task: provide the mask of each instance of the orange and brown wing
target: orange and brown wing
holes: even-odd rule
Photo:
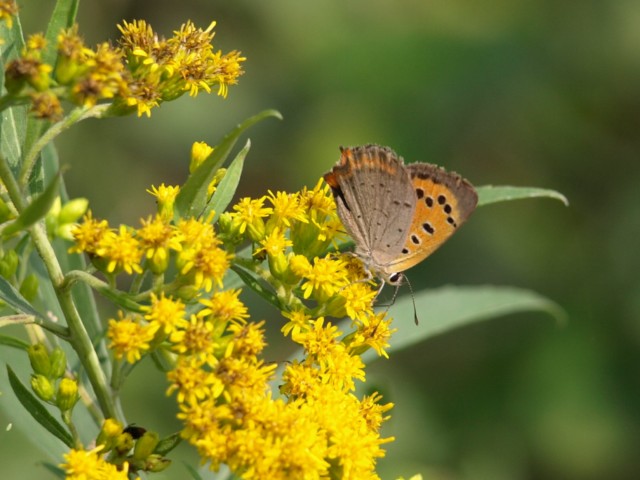
[[[477,204],[477,193],[470,183],[455,173],[448,172],[432,164],[420,163],[405,166],[410,175],[416,198],[416,207],[411,226],[409,235],[397,260],[388,265],[385,270],[390,273],[404,271],[421,262],[443,244],[467,219],[474,210]]]

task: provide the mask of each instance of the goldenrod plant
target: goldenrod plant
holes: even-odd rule
[[[239,51],[221,52],[213,47],[215,21],[202,29],[188,20],[167,39],[143,20],[123,21],[118,27],[121,37],[92,47],[85,44],[75,18],[76,1],[58,0],[47,32],[23,37],[16,2],[1,0],[0,7],[2,46],[0,181],[0,298],[3,304],[0,326],[23,325],[29,341],[14,336],[0,335],[0,349],[21,349],[30,362],[30,379],[6,365],[10,389],[41,430],[66,445],[67,453],[48,469],[62,479],[127,479],[175,469],[174,478],[201,478],[195,466],[171,465],[172,449],[183,440],[195,448],[207,470],[217,472],[223,467],[240,479],[377,479],[376,463],[394,437],[382,430],[392,411],[392,403],[375,390],[363,395],[367,362],[447,329],[480,319],[520,309],[557,310],[553,303],[531,292],[510,288],[452,288],[415,294],[415,302],[430,301],[430,315],[419,328],[411,322],[393,322],[387,307],[375,308],[379,284],[358,258],[344,251],[348,238],[337,214],[331,188],[322,180],[297,192],[266,191],[263,197],[232,200],[250,147],[249,141],[237,152],[234,146],[247,130],[265,118],[281,116],[275,111],[263,111],[236,127],[215,146],[195,141],[183,168],[190,173],[184,184],[149,186],[158,206],[136,225],[115,225],[91,212],[91,199],[68,197],[52,140],[82,120],[133,115],[148,117],[165,102],[212,92],[226,98],[242,75],[245,58]],[[136,425],[119,395],[136,364],[153,360],[183,428],[176,433],[157,432],[154,425]],[[299,352],[290,360],[265,358],[265,321],[254,317],[239,295],[247,287],[281,312],[279,331]],[[546,190],[479,187],[480,204],[528,196],[562,196]],[[102,314],[93,296],[103,296],[115,307],[116,315]],[[408,307],[406,299],[397,301],[399,312]]]

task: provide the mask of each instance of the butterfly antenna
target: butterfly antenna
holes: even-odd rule
[[[417,309],[416,306],[414,293],[410,282],[406,275],[404,275],[404,279],[406,282],[409,289],[413,305],[414,311],[414,321],[417,327],[418,324],[419,326],[419,321],[417,313]],[[396,292],[397,294],[397,289]],[[394,298],[395,300],[395,295]]]

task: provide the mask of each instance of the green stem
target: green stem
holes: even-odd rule
[[[68,338],[87,374],[99,404],[105,416],[124,420],[120,409],[112,396],[96,352],[71,296],[71,292],[68,288],[64,288],[64,276],[53,248],[47,237],[44,227],[41,223],[37,223],[28,229],[34,244],[46,268],[62,311],[65,317],[69,332]],[[0,156],[0,178],[3,182],[13,203],[19,212],[23,211],[26,205],[17,182],[4,158]]]
[[[62,288],[64,277],[52,247],[41,224],[37,224],[30,229],[36,248],[43,261],[51,279],[61,308],[64,313],[71,334],[70,341],[87,373],[90,382],[104,415],[108,417],[123,420],[119,415],[119,410],[112,395],[98,357],[87,331],[73,301],[70,289]]]
[[[61,412],[61,417],[66,425],[69,429],[75,444],[75,448],[82,448],[82,444],[79,437],[78,432],[71,418],[71,410],[65,412]]]
[[[18,184],[8,163],[4,157],[0,156],[0,178],[8,193],[11,200],[18,212],[22,212],[26,206],[26,203],[22,196],[22,193]]]

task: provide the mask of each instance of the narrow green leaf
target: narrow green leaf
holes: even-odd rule
[[[250,142],[248,139],[246,144],[231,163],[228,168],[224,176],[218,185],[203,215],[206,219],[211,211],[215,211],[214,221],[219,217],[221,213],[225,211],[227,207],[232,200],[238,186],[242,172],[245,158],[250,148]]]
[[[0,276],[0,298],[9,306],[15,310],[26,314],[44,318],[41,314],[34,309],[31,305],[7,280]]]
[[[23,105],[15,105],[10,108],[3,102],[3,107],[0,113],[0,155],[7,160],[15,172],[19,171],[19,166],[22,155],[22,147],[25,136],[27,112],[27,107]],[[0,48],[0,71],[4,73],[6,64],[18,57],[24,46],[24,39],[20,19],[18,15],[13,21],[12,27],[8,29],[7,22],[0,22],[0,38],[4,40]],[[0,95],[5,94],[4,85],[5,79],[3,73],[0,77]],[[12,101],[5,96],[5,100]]]
[[[16,233],[32,225],[45,216],[50,210],[59,192],[61,174],[59,170],[42,194],[37,197],[29,204],[15,221],[4,229],[3,234],[8,235]]]
[[[21,350],[26,351],[30,345],[26,342],[17,338],[10,336],[0,335],[0,345],[11,347]]]
[[[486,205],[497,202],[531,198],[549,198],[559,200],[567,206],[569,205],[567,198],[559,192],[553,190],[531,187],[499,186],[494,186],[489,185],[476,188],[479,197],[478,206]]]
[[[242,281],[264,299],[279,309],[282,309],[278,297],[271,291],[265,288],[259,280],[246,270],[236,265],[232,265],[231,269],[238,275]]]
[[[70,447],[73,447],[73,439],[66,429],[55,419],[35,396],[22,384],[9,365],[7,365],[7,371],[10,384],[16,396],[20,402],[36,421],[57,438]]]
[[[57,38],[61,30],[72,26],[75,22],[78,8],[79,0],[57,0],[48,25],[45,37],[46,38],[48,47],[44,56],[44,61],[50,64],[54,65],[57,55]]]
[[[410,297],[406,296],[398,300],[390,309],[390,313],[394,320],[394,327],[399,330],[391,337],[389,352],[403,349],[453,329],[469,324],[518,312],[537,311],[549,314],[560,322],[566,318],[563,309],[552,301],[532,291],[513,287],[487,286],[478,286],[462,287],[446,286],[438,289],[420,292],[415,295],[416,310],[420,323],[417,327],[413,322],[414,308]],[[378,358],[376,352],[368,351],[363,356],[363,360],[368,361]]]
[[[176,218],[198,217],[204,210],[207,200],[207,189],[216,171],[225,161],[239,137],[250,127],[268,117],[282,118],[279,112],[272,110],[266,110],[246,120],[228,133],[207,159],[191,174],[180,190],[175,202]]]

